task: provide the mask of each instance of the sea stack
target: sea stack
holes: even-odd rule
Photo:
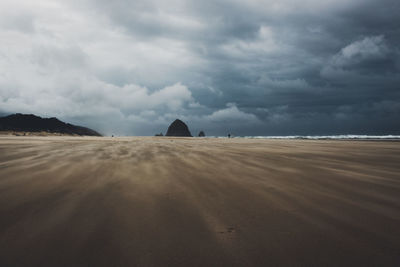
[[[187,137],[192,137],[192,136],[186,124],[180,120],[178,119],[176,119],[168,128],[167,132],[165,136]]]

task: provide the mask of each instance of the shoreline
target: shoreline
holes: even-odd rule
[[[153,136],[95,136],[83,135],[46,132],[42,131],[43,132],[5,131],[0,131],[0,137],[6,136],[25,137],[35,136],[38,137],[49,137],[53,136],[68,137],[89,137],[112,138],[175,138],[214,139],[243,139],[266,140],[314,140],[319,141],[317,140],[325,141],[323,140],[350,141],[391,141],[395,142],[400,141],[400,135],[340,135],[322,136],[318,135],[298,136],[235,136],[231,137],[223,136],[211,136],[199,137],[195,136],[191,137]]]

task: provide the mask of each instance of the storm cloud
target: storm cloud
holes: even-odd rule
[[[169,123],[178,118],[186,121],[194,134],[201,129],[210,135],[224,135],[229,132],[240,135],[337,134],[400,134],[400,2],[396,0],[329,0],[325,1],[265,0],[238,1],[216,0],[193,1],[127,0],[36,1],[6,0],[0,2],[0,114],[20,112],[48,116],[55,116],[66,121],[91,127],[105,134],[132,135],[151,135],[166,130]]]

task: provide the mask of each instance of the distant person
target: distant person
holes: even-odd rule
[[[231,134],[229,132],[228,134],[228,138],[231,138]]]

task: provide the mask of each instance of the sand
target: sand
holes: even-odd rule
[[[26,137],[0,136],[0,266],[400,266],[400,142],[219,139],[150,137],[134,138],[57,137]]]

